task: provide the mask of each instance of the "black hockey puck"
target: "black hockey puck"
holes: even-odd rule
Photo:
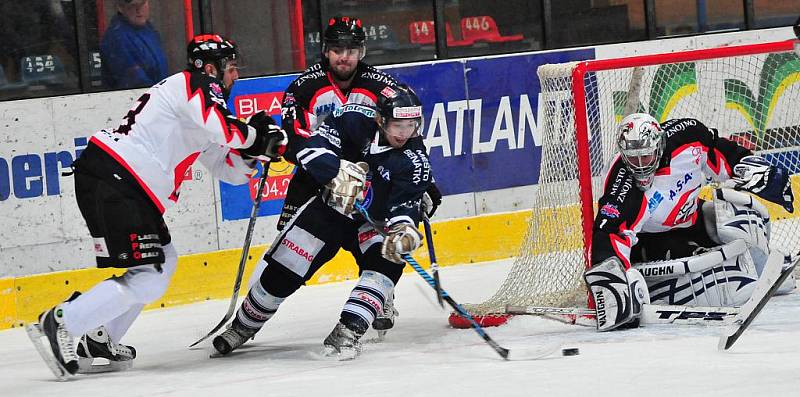
[[[565,356],[575,356],[580,354],[579,349],[577,348],[566,348],[562,349],[562,355]]]

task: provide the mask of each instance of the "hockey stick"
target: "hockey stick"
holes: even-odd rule
[[[262,162],[263,172],[258,184],[257,191],[254,201],[249,221],[236,278],[234,283],[233,290],[228,310],[220,322],[206,335],[189,346],[193,347],[211,336],[224,326],[233,315],[235,311],[236,305],[251,242],[254,228],[256,221],[264,187],[265,186],[269,168],[267,163]]]
[[[743,305],[739,314],[734,321],[723,333],[719,339],[718,346],[718,350],[727,350],[736,342],[757,316],[774,294],[788,277],[792,274],[800,259],[798,257],[788,268],[781,270],[782,266],[782,262],[778,262],[770,266],[770,259],[767,260],[767,264],[764,271],[759,279],[749,300]]]
[[[434,281],[434,287],[440,307],[444,308],[444,306],[441,285],[439,277],[437,260],[436,257],[431,228],[427,215],[423,213],[423,222],[428,250],[431,264],[430,267],[432,277]]]
[[[502,347],[494,341],[463,307],[459,304],[443,289],[441,289],[441,296],[448,304],[462,316],[469,320],[472,327],[484,340],[488,344],[504,359],[508,361],[509,350]],[[408,254],[403,254],[402,257],[434,290],[436,286],[434,279],[417,263],[415,259]],[[362,203],[356,201],[355,207],[370,225],[379,233],[385,237],[387,235],[383,227],[373,220]]]
[[[640,320],[641,324],[710,325],[724,326],[733,323],[735,316],[740,312],[739,308],[716,306],[711,307],[697,306],[671,305],[643,304]],[[522,306],[507,305],[506,313],[517,315],[539,315],[562,322],[573,324],[591,326],[595,325],[595,311],[592,309],[577,307],[564,308],[554,307]]]

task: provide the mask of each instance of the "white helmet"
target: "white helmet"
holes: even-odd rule
[[[655,172],[658,166],[666,144],[665,134],[657,120],[648,114],[640,113],[635,113],[625,117],[617,127],[617,144],[626,167],[632,172],[640,190],[644,191],[652,185]]]

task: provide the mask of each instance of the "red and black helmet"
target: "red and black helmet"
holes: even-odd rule
[[[365,45],[366,36],[361,19],[348,16],[336,16],[329,19],[328,24],[324,32],[323,38],[325,46],[339,46],[353,48],[361,47]]]
[[[187,55],[189,68],[199,69],[203,68],[206,64],[210,63],[216,66],[218,70],[223,71],[226,63],[239,58],[238,47],[233,41],[216,34],[202,34],[194,37],[189,43],[187,47]]]

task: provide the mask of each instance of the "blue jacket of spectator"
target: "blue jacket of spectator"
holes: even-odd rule
[[[100,48],[102,64],[102,76],[104,84],[110,88],[131,88],[152,86],[168,76],[166,57],[161,46],[160,35],[149,21],[144,27],[133,26],[119,13],[112,18],[110,25],[103,36]]]

